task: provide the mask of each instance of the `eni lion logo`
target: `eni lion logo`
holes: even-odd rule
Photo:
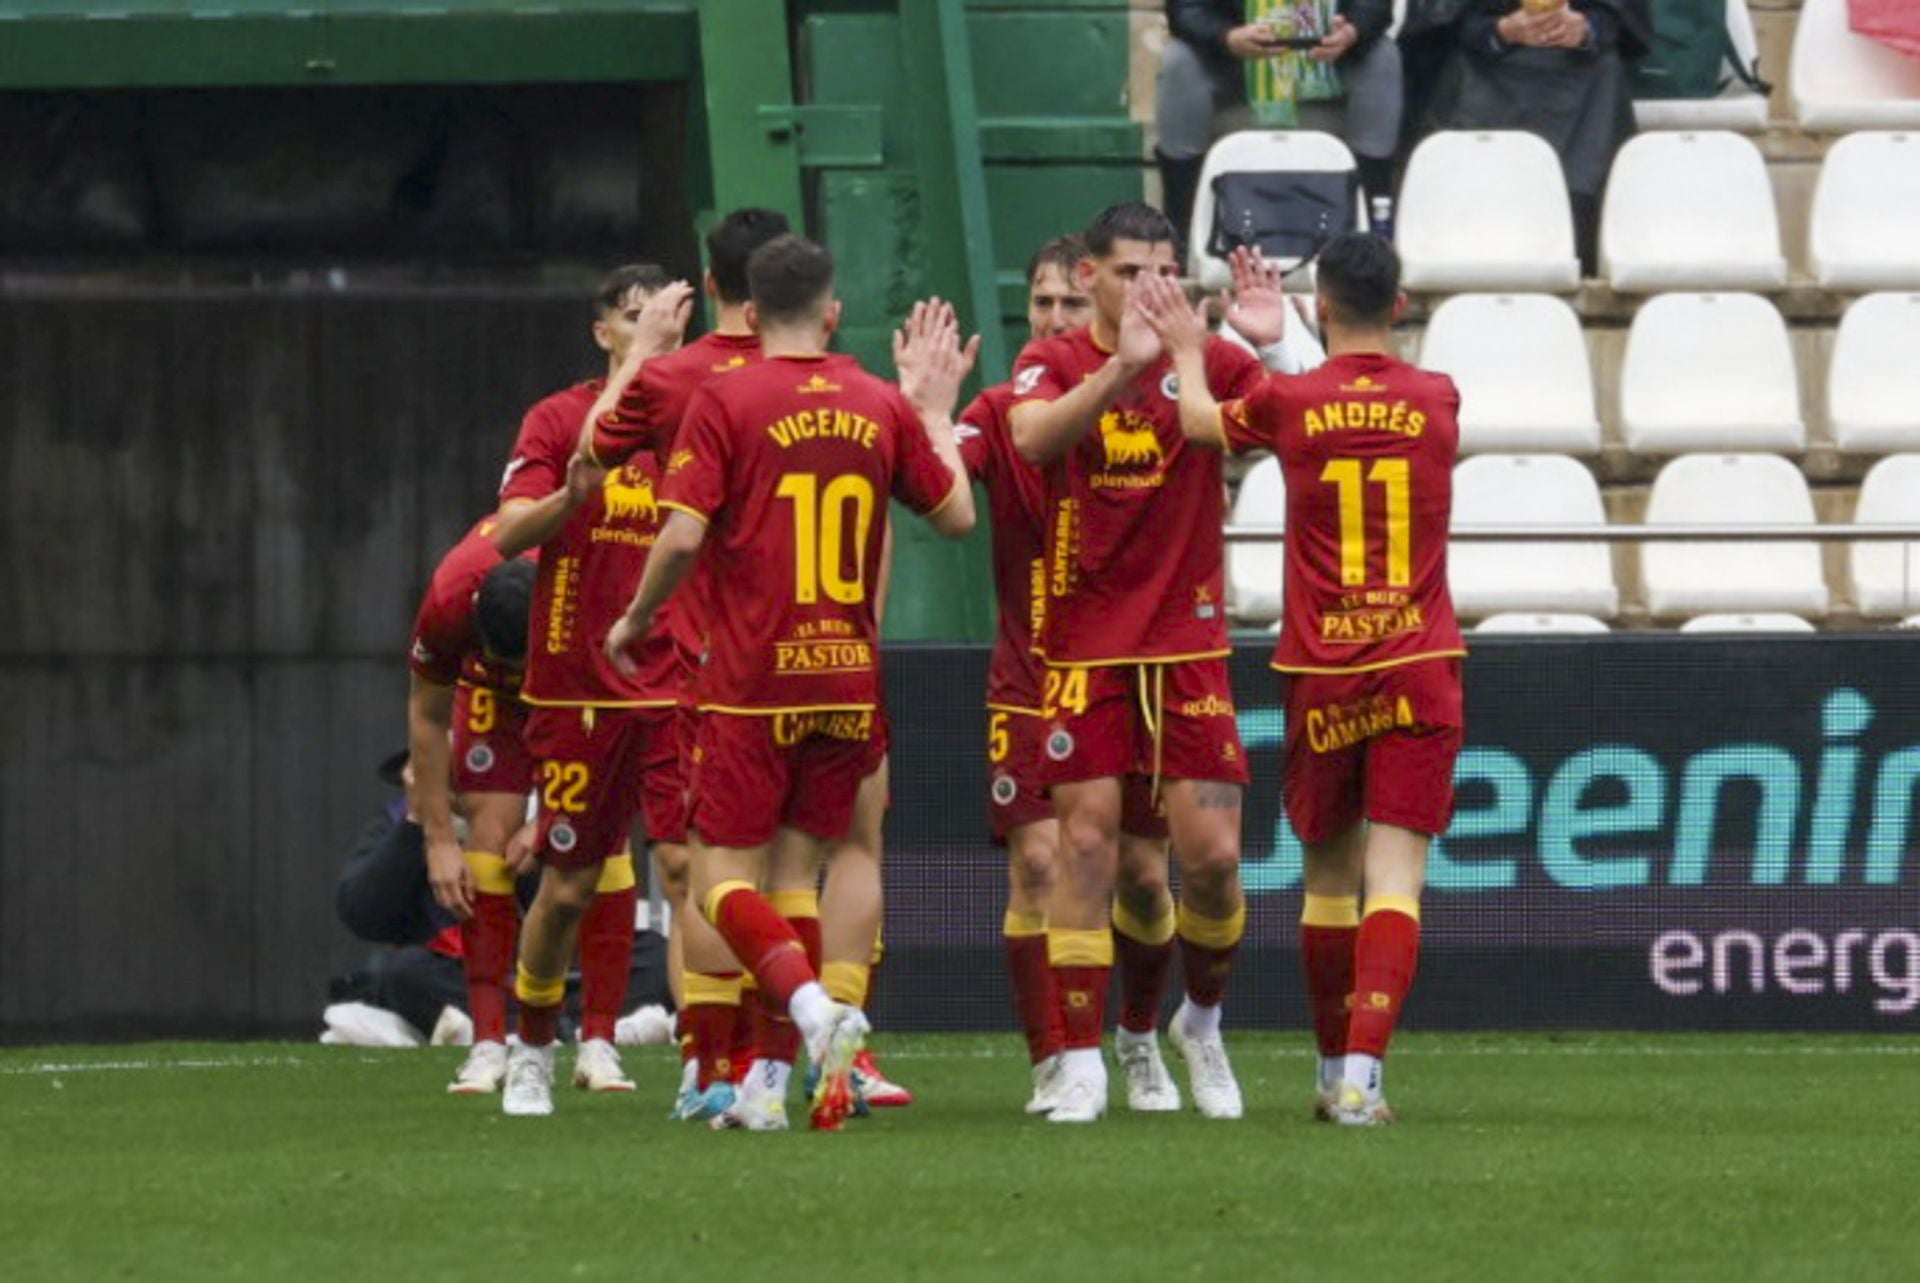
[[[1156,464],[1164,460],[1164,452],[1149,422],[1134,416],[1111,410],[1100,416],[1099,427],[1108,468]]]
[[[607,519],[650,522],[656,520],[658,510],[651,481],[643,473],[629,467],[624,467],[609,472],[603,486],[603,499]]]

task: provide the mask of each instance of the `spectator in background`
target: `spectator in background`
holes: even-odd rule
[[[1594,271],[1599,204],[1613,155],[1635,128],[1625,62],[1646,53],[1653,39],[1648,0],[1412,0],[1400,38],[1413,83],[1412,112],[1422,133],[1443,129],[1520,129],[1542,136],[1559,153],[1572,201],[1577,245],[1585,272]]]
[[[1163,185],[1163,206],[1183,240],[1189,235],[1192,211],[1207,147],[1216,136],[1254,123],[1247,107],[1246,64],[1260,60],[1303,56],[1284,44],[1264,18],[1250,21],[1248,15],[1271,7],[1291,18],[1294,32],[1326,32],[1304,58],[1336,69],[1345,97],[1299,102],[1298,126],[1339,134],[1354,153],[1368,200],[1392,197],[1393,163],[1402,127],[1404,80],[1398,46],[1383,37],[1393,22],[1393,0],[1292,0],[1284,6],[1262,6],[1252,0],[1166,0],[1170,35],[1158,83],[1157,158]]]

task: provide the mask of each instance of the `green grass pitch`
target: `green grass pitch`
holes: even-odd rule
[[[552,1120],[505,1120],[493,1099],[443,1095],[458,1050],[380,1052],[290,1044],[189,1044],[0,1050],[0,1215],[7,1280],[572,1280],[1124,1280],[1909,1279],[1920,1277],[1920,1041],[1883,1038],[1407,1035],[1397,1046],[1388,1085],[1404,1121],[1396,1128],[1355,1133],[1308,1121],[1310,1059],[1300,1036],[1230,1037],[1250,1111],[1241,1124],[1115,1113],[1095,1128],[1058,1128],[1020,1116],[1027,1068],[1013,1037],[883,1037],[875,1049],[921,1102],[830,1135],[720,1135],[664,1120],[676,1068],[663,1048],[627,1054],[637,1097],[560,1096]]]

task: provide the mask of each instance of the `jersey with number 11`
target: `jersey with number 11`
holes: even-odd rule
[[[1375,352],[1338,355],[1306,375],[1269,377],[1244,399],[1222,404],[1221,427],[1230,451],[1272,450],[1282,462],[1287,499],[1282,628],[1273,666],[1287,672],[1359,672],[1465,653],[1447,585],[1447,540],[1451,508],[1451,471],[1457,454],[1459,394],[1450,379]]]
[[[954,476],[935,451],[923,426],[897,388],[865,372],[851,357],[773,357],[703,386],[690,401],[667,467],[660,503],[708,522],[701,583],[714,597],[702,605],[710,642],[707,662],[695,679],[695,700],[702,709],[749,714],[873,708],[878,705],[878,632],[874,602],[890,495],[923,515],[936,510],[952,493]]]

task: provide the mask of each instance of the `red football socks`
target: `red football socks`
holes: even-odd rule
[[[474,897],[474,914],[461,926],[467,994],[476,1042],[504,1042],[507,1031],[507,988],[515,957],[519,913],[514,896],[479,892]]]
[[[1175,919],[1170,907],[1153,923],[1134,917],[1116,900],[1112,916],[1116,959],[1120,975],[1121,1007],[1118,1025],[1131,1033],[1148,1034],[1157,1028],[1174,955]]]
[[[581,1041],[615,1039],[615,1026],[626,998],[634,948],[634,927],[637,891],[631,884],[623,889],[598,893],[582,918],[578,936],[581,974]]]
[[[1101,1044],[1114,955],[1113,932],[1109,929],[1069,929],[1049,926],[1046,939],[1049,962],[1053,972],[1063,1030],[1063,1050],[1097,1049]]]
[[[1369,900],[1367,912],[1359,928],[1355,949],[1353,1004],[1348,1024],[1346,1052],[1383,1058],[1412,983],[1418,963],[1420,931],[1417,900],[1407,897],[1380,897]]]
[[[1244,933],[1245,909],[1243,904],[1224,918],[1207,917],[1191,909],[1183,901],[1178,912],[1178,927],[1188,1000],[1197,1007],[1216,1008],[1224,999],[1235,959]]]
[[[716,1081],[730,1081],[733,1073],[734,1038],[741,1000],[741,977],[739,972],[709,974],[689,973],[686,978],[687,1004],[680,1013],[687,1056],[698,1063],[697,1085],[702,1091]]]
[[[1313,1008],[1313,1038],[1323,1057],[1347,1055],[1347,1014],[1353,994],[1353,948],[1360,935],[1360,899],[1353,895],[1316,895],[1310,891],[1300,901],[1300,969],[1307,981],[1307,997]]]
[[[1064,1026],[1052,969],[1048,963],[1044,916],[1017,914],[1009,910],[1002,927],[1008,969],[1016,1007],[1029,1050],[1031,1063],[1038,1064],[1060,1051],[1064,1045]]]
[[[753,974],[763,998],[783,1014],[794,991],[818,977],[807,957],[805,946],[793,926],[760,894],[745,882],[728,882],[713,889],[702,907],[733,953]]]

